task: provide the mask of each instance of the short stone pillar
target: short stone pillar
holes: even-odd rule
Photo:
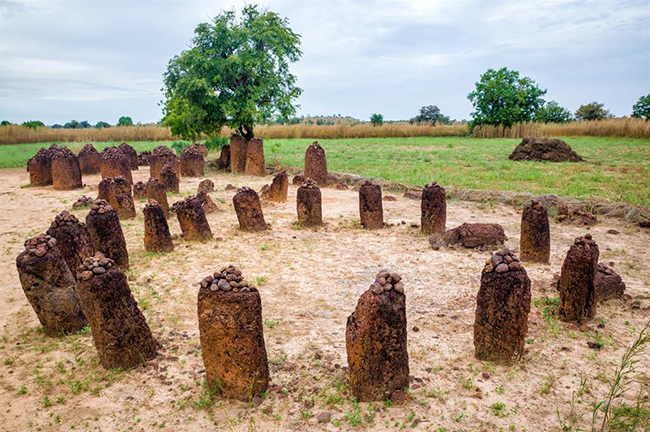
[[[211,193],[209,192],[214,192],[214,184],[212,180],[208,179],[205,179],[200,182],[198,187],[197,190],[197,194],[202,192]]]
[[[576,238],[569,250],[563,263],[559,283],[560,298],[558,310],[559,318],[564,322],[573,321],[580,322],[595,316],[597,303],[595,287],[595,282],[599,253],[598,246],[589,233],[584,236]]]
[[[323,224],[322,219],[322,205],[321,192],[314,180],[307,179],[297,191],[297,207],[298,223],[301,225],[306,227],[319,226]]]
[[[225,170],[229,170],[230,168],[231,159],[230,154],[230,145],[224,145],[221,149],[220,156],[217,162],[218,164],[219,169]]]
[[[79,221],[76,216],[65,210],[56,216],[46,233],[56,240],[56,246],[66,262],[73,275],[76,274],[76,270],[83,262],[83,260],[94,255],[94,248],[92,239],[84,223]]]
[[[598,303],[611,299],[620,298],[625,294],[626,285],[618,274],[610,267],[604,263],[597,263],[597,267],[595,279],[595,283],[596,299]]]
[[[550,230],[547,210],[542,203],[537,200],[533,199],[530,204],[523,208],[521,223],[520,248],[520,256],[522,261],[527,262],[534,262],[548,264],[550,260]]]
[[[180,164],[181,175],[189,177],[202,177],[205,172],[205,164],[204,157],[199,147],[194,145],[186,147],[181,153]]]
[[[266,186],[262,194],[262,198],[269,201],[276,202],[286,202],[288,194],[288,177],[287,172],[283,170],[275,176],[270,186]]]
[[[247,146],[245,173],[249,175],[259,176],[263,176],[266,174],[265,169],[265,163],[263,143],[263,139],[253,138],[248,141]]]
[[[106,257],[111,259],[118,265],[126,269],[129,267],[129,258],[126,243],[117,212],[114,210],[106,200],[96,200],[91,207],[90,211],[86,217],[86,225],[91,237],[95,251],[103,253]]]
[[[28,160],[27,167],[30,177],[30,186],[46,186],[52,184],[52,155],[50,150],[42,147],[37,153]]]
[[[174,169],[172,164],[168,164],[163,167],[158,178],[161,182],[165,185],[166,191],[178,194],[180,193],[179,184],[179,178],[177,173]]]
[[[430,235],[440,233],[444,233],[446,228],[446,193],[444,188],[434,182],[425,186],[422,192],[421,203],[421,234]]]
[[[369,230],[380,229],[384,227],[383,216],[382,194],[381,187],[378,185],[367,180],[359,189],[359,204],[360,220],[361,224],[364,228]]]
[[[200,202],[203,209],[206,214],[214,213],[218,211],[218,207],[216,203],[212,199],[207,192],[203,191],[204,192],[199,192],[196,196]]]
[[[146,252],[162,253],[174,251],[174,247],[165,214],[163,209],[157,201],[150,199],[143,210],[144,216],[144,243]]]
[[[328,175],[325,151],[321,145],[315,140],[307,149],[305,153],[304,172],[304,177],[314,180],[319,186],[326,186],[328,182]]]
[[[128,159],[131,170],[138,170],[139,163],[137,151],[131,146],[125,142],[124,142],[119,145],[119,148],[122,152]]]
[[[82,187],[82,176],[78,160],[74,153],[66,147],[60,146],[54,149],[51,153],[52,157],[52,183],[55,190],[72,190]]]
[[[120,368],[126,369],[141,365],[156,357],[158,348],[146,320],[130,290],[124,271],[111,260],[98,252],[94,257],[87,258],[79,270],[77,277],[79,281],[77,290],[84,311],[89,321],[94,343],[102,366],[107,369]]]
[[[241,187],[233,197],[233,202],[240,227],[240,229],[247,231],[254,231],[254,232],[267,230],[268,226],[265,222],[259,197],[256,191],[247,187]]]
[[[219,390],[223,397],[249,401],[267,390],[269,382],[269,371],[263,333],[262,308],[259,292],[253,285],[243,280],[242,272],[233,266],[228,266],[201,281],[198,297],[198,316],[202,356],[206,371],[208,384],[211,389]]]
[[[360,401],[385,401],[397,390],[402,391],[409,387],[409,361],[407,347],[407,327],[404,286],[400,275],[383,270],[378,273],[374,283],[362,294],[354,311],[347,319],[346,334],[346,345],[351,393]]]
[[[140,200],[145,199],[147,198],[146,193],[146,184],[142,181],[137,181],[133,186],[133,196],[134,200]]]
[[[77,155],[82,175],[87,175],[98,174],[100,171],[101,155],[91,143],[88,143],[81,149]]]
[[[160,181],[163,168],[167,165],[171,165],[171,166],[175,173],[177,178],[180,177],[180,165],[177,157],[173,150],[166,146],[157,146],[152,152],[151,156],[149,157],[150,169],[150,177],[159,179]]]
[[[87,323],[75,289],[76,285],[75,279],[58,248],[56,239],[45,234],[40,235],[25,241],[25,250],[16,258],[16,264],[21,284],[27,298],[34,310],[46,335],[55,337],[60,334],[79,332]]]
[[[119,176],[124,177],[131,185],[133,182],[130,163],[127,156],[117,147],[111,146],[103,150],[101,154],[100,169],[101,177],[105,178],[109,177],[113,178]]]
[[[167,197],[167,193],[165,185],[160,181],[155,178],[150,178],[146,184],[145,189],[146,198],[149,200],[153,200],[156,201],[163,211],[165,217],[169,217],[169,206]]]
[[[246,168],[247,152],[248,143],[245,138],[239,135],[232,135],[230,138],[230,164],[231,172],[236,173],[244,173]]]
[[[496,252],[491,258],[487,260],[481,275],[481,284],[477,297],[477,306],[475,314],[474,335],[475,357],[480,360],[494,362],[498,364],[510,364],[519,360],[523,355],[528,327],[527,323],[531,300],[531,282],[520,262],[509,250],[505,249]]]
[[[184,238],[190,241],[207,241],[213,238],[212,232],[200,202],[196,197],[190,196],[182,200],[174,203],[172,207],[177,216]]]
[[[113,178],[107,177],[101,180],[98,186],[98,195],[97,199],[102,199],[108,201],[111,206],[118,214],[119,218],[123,220],[135,218],[136,214],[135,207],[131,193],[131,186],[125,178],[120,176]]]

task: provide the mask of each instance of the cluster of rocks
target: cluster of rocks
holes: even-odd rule
[[[44,257],[48,252],[50,250],[56,247],[57,240],[51,236],[44,233],[39,234],[39,235],[28,240],[24,244],[25,248],[25,252],[31,255],[38,257]]]
[[[85,208],[89,207],[93,204],[94,200],[91,198],[86,196],[82,196],[76,200],[75,203],[72,204],[72,208],[76,210]]]
[[[97,253],[96,255],[88,257],[77,268],[78,271],[77,278],[82,281],[87,281],[95,275],[100,275],[105,273],[114,266],[114,261],[106,257],[101,253]]]
[[[487,260],[483,269],[483,272],[490,273],[488,272],[504,273],[512,270],[513,271],[519,270],[522,268],[521,264],[514,254],[512,254],[507,248],[496,252],[491,258]]]
[[[565,142],[558,139],[537,138],[526,137],[522,141],[514,150],[508,159],[519,161],[526,160],[538,161],[559,162],[581,162],[584,160]]]
[[[100,169],[100,173],[102,178],[112,177],[110,178],[123,177],[131,184],[133,184],[133,180],[131,170],[131,164],[128,158],[119,147],[111,146],[103,150],[101,154]]]
[[[219,271],[210,276],[205,277],[200,283],[200,287],[210,289],[211,291],[215,291],[219,290],[229,292],[231,291],[235,293],[240,292],[248,292],[252,290],[256,290],[255,286],[244,280],[241,270],[232,265],[230,265],[220,269]]]
[[[82,263],[84,259],[94,254],[94,245],[85,224],[79,221],[77,217],[65,210],[56,216],[46,233],[56,240],[56,246],[59,250],[71,271],[73,271]]]
[[[385,270],[381,270],[377,275],[374,282],[370,286],[370,291],[374,294],[380,294],[387,291],[394,290],[400,293],[404,294],[404,285],[402,281],[402,277],[396,273],[392,273],[392,274]]]

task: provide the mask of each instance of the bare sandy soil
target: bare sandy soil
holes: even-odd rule
[[[40,332],[37,318],[22,292],[14,262],[26,238],[45,231],[57,213],[70,207],[81,194],[95,197],[99,176],[85,176],[85,189],[67,192],[25,187],[30,182],[24,169],[0,170],[0,233],[3,248],[0,258],[0,431],[60,430],[138,431],[162,429],[177,431],[214,430],[300,431],[369,429],[382,430],[409,429],[435,431],[561,431],[557,414],[567,422],[573,405],[578,427],[589,425],[592,404],[603,397],[621,356],[650,315],[650,231],[606,218],[590,230],[601,249],[601,261],[611,262],[627,284],[627,293],[642,303],[639,309],[632,308],[632,301],[613,300],[599,306],[596,319],[582,327],[544,319],[541,299],[558,297],[550,284],[574,238],[585,233],[587,228],[553,224],[551,265],[524,265],[532,281],[533,304],[529,320],[529,341],[524,359],[515,367],[498,367],[475,360],[472,327],[481,270],[489,253],[472,250],[432,250],[413,224],[419,222],[419,201],[401,197],[384,203],[386,221],[395,225],[375,233],[359,229],[357,192],[323,189],[323,213],[327,226],[317,231],[294,227],[296,188],[291,185],[287,204],[264,204],[265,217],[273,229],[259,234],[239,232],[232,203],[233,191],[225,191],[226,184],[259,188],[272,179],[209,173],[217,188],[211,195],[222,211],[207,216],[217,240],[202,244],[176,240],[173,254],[152,256],[143,250],[143,202],[136,203],[138,218],[122,222],[131,256],[130,286],[163,348],[158,358],[131,371],[106,371],[99,365],[90,332],[50,339]],[[200,352],[196,306],[199,279],[232,262],[260,287],[272,385],[259,406],[210,397],[203,386],[204,374]],[[412,381],[408,401],[402,407],[380,403],[354,405],[346,384],[345,322],[359,298],[383,267],[403,274],[407,296],[408,340]],[[466,222],[496,222],[502,224],[509,238],[508,247],[518,252],[520,215],[517,210],[460,202],[449,202],[447,228]],[[640,386],[650,386],[650,358],[647,352],[640,363]],[[200,179],[181,179],[181,195],[194,194]],[[600,352],[589,348],[586,343],[599,338],[606,344]],[[148,179],[148,168],[133,172],[135,181]],[[317,423],[321,413],[331,413],[330,423]],[[171,233],[181,233],[176,219],[170,219]],[[88,210],[73,211],[83,221]]]

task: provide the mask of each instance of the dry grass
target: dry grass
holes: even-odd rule
[[[445,137],[470,136],[467,124],[461,123],[434,126],[399,123],[386,124],[380,127],[375,127],[367,123],[351,125],[311,125],[307,124],[293,125],[262,125],[255,128],[256,135],[262,138],[273,139],[301,138],[320,139],[370,138]],[[16,125],[0,126],[0,144],[15,144],[59,141],[66,142],[166,141],[175,139],[168,128],[154,125],[127,127],[115,127],[104,129],[54,129],[47,127],[32,129]],[[650,121],[629,118],[586,122],[575,122],[563,124],[520,123],[509,129],[491,126],[482,126],[474,129],[473,134],[474,138],[521,138],[525,136],[591,136],[641,138],[650,138]],[[228,137],[233,131],[226,128],[222,133]]]

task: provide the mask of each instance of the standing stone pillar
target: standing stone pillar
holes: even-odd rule
[[[446,228],[446,193],[444,188],[434,182],[429,185],[426,185],[422,192],[421,203],[421,232],[428,235],[444,233]]]
[[[197,190],[197,194],[202,192],[211,193],[209,192],[214,192],[214,184],[212,180],[208,179],[205,179],[200,182],[198,187]]]
[[[146,193],[146,184],[142,181],[137,181],[133,186],[133,196],[134,200],[138,200],[145,199],[147,198]]]
[[[230,138],[230,164],[231,172],[236,173],[244,173],[246,167],[247,153],[248,143],[245,138],[239,135],[232,135]]]
[[[36,313],[45,333],[49,336],[56,336],[60,334],[73,333],[80,331],[87,323],[75,289],[76,281],[57,247],[57,240],[44,233],[25,242],[25,250],[16,258],[16,264],[21,284],[27,299]]]
[[[158,178],[165,186],[166,190],[169,192],[176,193],[176,194],[180,193],[179,186],[179,177],[174,169],[172,163],[164,166]]]
[[[78,160],[72,151],[66,147],[61,146],[56,148],[51,152],[52,156],[52,181],[54,189],[59,190],[71,190],[83,187],[82,186],[82,176]]]
[[[150,177],[160,179],[163,168],[167,165],[171,165],[177,177],[180,177],[180,165],[177,157],[173,150],[166,146],[157,146],[152,152],[151,156],[149,157],[150,169]]]
[[[288,194],[288,177],[287,172],[283,170],[275,176],[270,186],[266,186],[262,193],[262,198],[269,201],[278,202],[286,202]]]
[[[320,186],[326,186],[328,182],[328,175],[325,151],[321,145],[315,140],[307,149],[305,153],[304,174],[305,179],[312,179]]]
[[[322,205],[321,192],[314,180],[307,179],[297,191],[297,207],[298,223],[303,226],[307,227],[314,226],[319,226],[323,224],[322,219]]]
[[[548,264],[550,260],[550,230],[547,210],[541,202],[533,199],[530,204],[523,209],[521,223],[520,248],[520,256],[522,261]]]
[[[30,186],[46,186],[52,184],[52,154],[50,150],[42,147],[35,155],[28,160],[27,167],[30,177]]]
[[[147,183],[145,187],[145,192],[147,200],[155,200],[162,209],[166,218],[169,214],[169,206],[167,197],[167,193],[165,185],[160,181],[155,178],[150,178]]]
[[[576,238],[569,250],[563,263],[559,283],[560,299],[558,311],[561,321],[575,321],[579,322],[595,316],[597,303],[595,287],[595,282],[599,253],[598,246],[589,233],[584,236]]]
[[[116,264],[128,270],[129,265],[129,258],[126,243],[117,212],[104,200],[96,200],[91,207],[90,211],[86,217],[86,225],[92,239],[94,248],[96,252],[100,252],[108,258],[112,259]]]
[[[101,154],[100,169],[101,177],[105,178],[109,177],[114,178],[119,176],[124,177],[131,185],[133,182],[130,163],[127,156],[117,147],[111,146],[103,150]]]
[[[98,253],[94,256],[85,260],[77,276],[79,283],[77,288],[83,309],[89,321],[94,343],[102,366],[107,369],[118,368],[128,369],[143,364],[157,356],[157,346],[146,320],[130,290],[126,277],[122,269],[116,266],[114,261]]]
[[[248,141],[247,145],[246,158],[245,173],[249,175],[262,176],[266,175],[265,168],[265,164],[263,143],[263,139],[253,138]]]
[[[189,177],[201,177],[204,175],[205,167],[204,157],[202,153],[201,148],[196,145],[185,147],[181,153],[180,165],[181,175]]]
[[[162,208],[157,201],[150,199],[143,210],[144,216],[144,243],[146,251],[158,253],[170,252],[174,250],[173,244],[165,214]]]
[[[76,270],[83,262],[83,260],[94,255],[94,248],[92,239],[84,223],[80,222],[77,217],[65,210],[57,215],[47,231],[47,234],[56,240],[56,246],[66,262],[73,275],[76,274]]]
[[[212,232],[200,202],[196,197],[190,196],[173,204],[172,208],[176,213],[184,238],[190,241],[206,241],[213,238]]]
[[[247,187],[242,187],[237,192],[233,198],[233,202],[239,223],[241,229],[247,231],[254,231],[254,232],[267,230],[268,226],[265,222],[260,201],[258,194],[254,190]]]
[[[241,271],[232,266],[228,266],[201,281],[198,297],[198,315],[201,347],[208,383],[211,389],[218,389],[224,397],[247,401],[267,390],[269,382],[269,371],[263,333],[262,308],[259,292],[254,286],[243,280]]]
[[[364,228],[369,230],[380,229],[384,227],[383,216],[382,194],[380,186],[369,181],[367,181],[359,188],[359,207],[361,224]]]
[[[111,206],[117,212],[120,219],[123,220],[135,218],[136,214],[135,206],[131,194],[131,186],[124,177],[119,176],[114,178],[107,177],[101,180],[98,186],[98,195],[97,199],[102,199],[108,201]]]
[[[125,142],[121,143],[118,147],[127,158],[129,162],[130,168],[132,170],[138,170],[139,163],[138,159],[138,155],[135,149],[131,146]]]
[[[81,149],[77,155],[82,175],[87,175],[96,174],[100,172],[101,155],[90,142]]]
[[[221,149],[220,156],[218,160],[218,165],[219,169],[228,170],[230,169],[231,165],[230,145],[224,145]]]
[[[474,327],[474,335],[475,357],[480,360],[494,362],[498,364],[510,364],[520,359],[524,353],[531,299],[531,285],[529,277],[517,258],[509,250],[500,250],[487,260],[481,276],[481,285],[477,297],[477,304]]]

